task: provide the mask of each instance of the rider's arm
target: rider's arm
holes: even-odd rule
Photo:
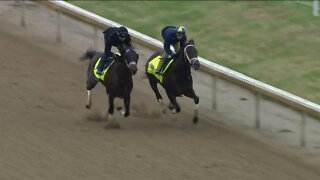
[[[130,35],[126,38],[125,43],[128,47],[130,47],[132,46],[131,40],[131,36]]]
[[[171,51],[170,46],[170,39],[168,38],[166,38],[164,42],[164,49],[167,54],[172,56],[174,53]]]
[[[129,35],[124,42],[119,44],[116,46],[121,54],[124,55],[124,54],[126,50],[125,46],[126,46],[128,47],[126,48],[131,47],[131,39]]]
[[[105,48],[104,52],[107,58],[112,56],[113,54],[111,51],[112,46],[112,42],[111,41],[107,41],[105,44]]]
[[[125,49],[123,44],[121,44],[123,43],[119,44],[116,46],[121,54],[123,55],[125,53]]]
[[[184,37],[181,39],[180,44],[181,47],[185,47],[186,45],[186,40],[187,38],[185,34]]]

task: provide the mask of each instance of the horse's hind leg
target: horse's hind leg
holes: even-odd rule
[[[199,98],[195,93],[193,89],[191,89],[185,93],[183,94],[186,96],[193,99],[195,104],[195,108],[194,113],[193,122],[195,125],[198,121],[198,112],[199,102]]]
[[[91,94],[91,90],[88,90],[87,93],[87,101],[86,108],[89,109],[91,108],[92,102]]]
[[[162,98],[161,94],[160,94],[158,89],[157,86],[157,81],[153,76],[149,76],[149,83],[151,87],[155,94],[158,101],[159,102],[161,103],[162,102]]]
[[[88,78],[87,83],[87,101],[86,108],[90,109],[92,104],[91,91],[96,85],[98,82],[95,78]]]
[[[156,96],[158,102],[159,102],[162,109],[162,113],[165,114],[165,106],[163,102],[161,94],[160,94],[158,89],[157,86],[157,80],[152,76],[153,77],[148,77],[149,81],[149,83]]]

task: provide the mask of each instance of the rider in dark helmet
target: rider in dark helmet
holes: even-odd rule
[[[158,67],[155,71],[158,74],[160,74],[162,70],[164,63],[171,59],[180,49],[180,48],[185,46],[187,37],[186,36],[186,31],[184,27],[182,26],[174,27],[176,26],[166,26],[166,27],[162,29],[162,31],[161,35],[164,41],[164,52],[161,57]],[[171,51],[170,46],[172,44],[175,50],[175,53]]]
[[[131,38],[128,32],[127,28],[126,28],[122,26],[118,28],[116,27],[111,27],[107,29],[103,32],[104,34],[104,38],[105,46],[104,53],[101,58],[100,62],[97,68],[97,74],[101,75],[103,72],[104,66],[106,65],[107,61],[110,62],[112,61],[113,57],[114,54],[111,51],[112,46],[113,46],[117,47],[119,51],[122,56],[126,53],[125,52],[124,44],[129,47],[131,47]]]

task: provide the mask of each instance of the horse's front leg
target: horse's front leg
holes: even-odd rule
[[[193,99],[195,104],[197,105],[199,102],[199,98],[195,93],[193,89],[192,88],[190,89],[184,93],[185,96]]]
[[[169,108],[170,109],[175,108],[174,111],[175,112],[179,113],[181,110],[180,106],[179,105],[176,100],[176,96],[173,94],[167,91],[166,92],[168,97],[170,101]],[[174,107],[171,106],[173,105]]]
[[[128,117],[130,114],[130,98],[131,100],[130,94],[126,95],[125,94],[124,98],[125,112],[122,112],[122,114],[124,117]]]
[[[109,94],[109,104],[108,117],[108,121],[109,121],[106,128],[109,129],[120,128],[120,126],[116,121],[112,119],[112,116],[114,112],[114,98],[115,98],[114,96]]]
[[[117,110],[122,116],[127,117],[130,115],[130,93],[129,95],[125,95],[123,99],[124,99],[125,110],[123,110],[123,108],[121,106],[117,107]]]
[[[186,96],[193,99],[195,104],[195,108],[194,113],[193,122],[195,125],[198,121],[198,112],[199,102],[199,98],[195,93],[193,89],[192,88],[190,89],[185,93],[183,94]]]
[[[112,116],[114,113],[114,96],[113,96],[109,94],[109,104],[108,115],[108,119],[111,120]]]

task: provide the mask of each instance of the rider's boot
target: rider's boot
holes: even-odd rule
[[[162,58],[161,57],[157,68],[155,71],[156,74],[161,74],[162,72],[163,67],[165,63],[167,60],[168,59]]]
[[[97,71],[95,72],[99,75],[102,75],[103,73],[104,68],[106,63],[106,59],[102,57],[101,58],[101,59],[97,67]]]

